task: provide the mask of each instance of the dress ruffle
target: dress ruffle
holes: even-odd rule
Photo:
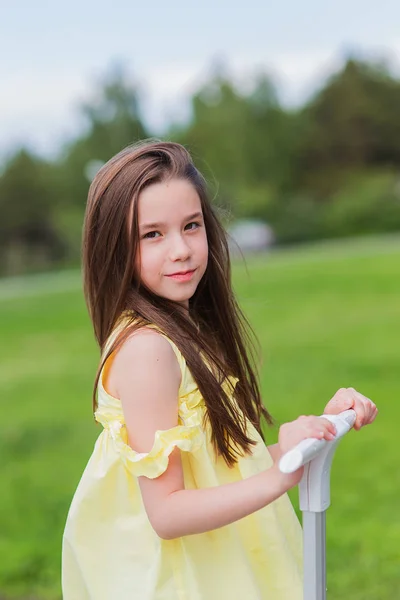
[[[100,410],[95,413],[96,419],[103,425],[104,429],[109,435],[116,450],[127,469],[135,476],[145,476],[152,479],[158,477],[166,471],[169,461],[169,456],[174,449],[178,447],[181,451],[194,452],[200,448],[203,442],[203,433],[200,427],[181,426],[177,426],[167,430],[160,430],[156,431],[153,445],[151,449],[148,453],[141,453],[134,451],[128,443],[125,423],[118,419],[110,419]]]
[[[197,387],[193,386],[188,392],[179,398],[179,420],[182,424],[167,430],[156,430],[153,445],[149,453],[139,453],[132,449],[128,442],[126,427],[121,406],[116,407],[112,410],[108,407],[99,407],[95,414],[96,420],[101,423],[111,439],[115,449],[126,467],[134,476],[145,476],[152,479],[158,477],[165,472],[168,466],[170,453],[176,448],[186,452],[196,452],[204,442],[204,432],[202,428],[202,422],[205,409],[204,401]]]
[[[181,424],[167,430],[156,430],[153,445],[148,453],[138,453],[129,445],[126,427],[121,405],[107,406],[100,406],[95,413],[95,419],[103,425],[105,431],[110,437],[116,451],[129,472],[135,476],[145,476],[152,479],[161,476],[167,469],[171,452],[176,448],[186,452],[195,452],[203,445],[205,438],[205,432],[203,428],[203,420],[206,408],[204,399],[194,381],[189,385],[187,391],[179,397],[179,420]],[[233,377],[228,377],[222,384],[227,394],[232,393],[238,380]]]

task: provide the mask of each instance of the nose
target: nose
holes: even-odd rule
[[[170,252],[170,256],[171,260],[176,261],[183,261],[187,260],[190,256],[191,252],[190,247],[187,242],[182,235],[176,235],[171,242]]]

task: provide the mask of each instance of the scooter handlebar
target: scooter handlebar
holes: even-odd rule
[[[331,441],[323,440],[312,438],[304,439],[292,449],[283,455],[279,462],[279,467],[282,473],[292,473],[313,459],[319,454],[328,446],[332,446],[353,427],[356,418],[356,414],[354,410],[347,410],[335,415],[325,414],[320,416],[329,420],[335,424],[336,430],[335,438]]]

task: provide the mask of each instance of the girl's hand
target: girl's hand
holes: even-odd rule
[[[301,441],[307,438],[325,439],[329,441],[334,439],[336,432],[335,425],[327,419],[310,415],[312,416],[301,416],[294,421],[283,424],[280,428],[278,441],[281,453],[283,454],[287,452],[295,446]]]
[[[378,410],[375,404],[368,398],[364,396],[353,388],[340,388],[326,406],[324,410],[324,414],[336,414],[352,408],[356,413],[356,420],[354,426],[354,430],[359,430],[362,426],[367,425],[373,422],[377,416]]]
[[[323,417],[311,416],[302,416],[294,421],[283,424],[280,428],[278,442],[279,450],[274,467],[279,471],[278,462],[278,458],[290,450],[301,441],[308,438],[313,438],[331,440],[335,438],[336,429],[333,423]],[[302,477],[305,467],[301,467],[291,474],[283,474],[279,472],[279,475],[282,480],[285,491],[286,491],[299,483]]]

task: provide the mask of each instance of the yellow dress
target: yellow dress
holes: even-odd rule
[[[169,453],[177,446],[181,451],[185,488],[207,488],[247,478],[270,467],[272,460],[268,450],[255,428],[249,423],[249,432],[257,442],[251,456],[241,457],[233,468],[229,468],[222,457],[216,458],[210,440],[209,425],[203,426],[205,403],[180,351],[169,339],[180,366],[182,376],[179,394],[179,425],[167,431],[157,431],[150,453],[136,453],[128,444],[120,400],[110,395],[104,387],[104,368],[99,381],[97,419],[104,428],[96,442],[93,453],[83,474],[71,504],[63,537],[62,576],[63,600],[302,600],[302,547],[301,528],[288,496],[284,495],[268,506],[237,522],[213,531],[169,540],[160,539],[151,527],[144,508],[138,483],[138,476],[157,477],[167,469]],[[231,391],[237,380],[232,378],[225,383]],[[109,339],[110,344],[118,332],[117,327]]]

